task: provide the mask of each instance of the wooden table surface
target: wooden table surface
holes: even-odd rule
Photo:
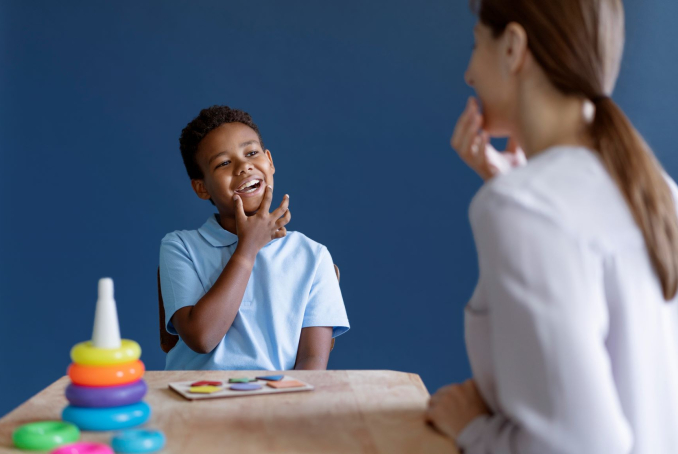
[[[315,391],[283,394],[188,401],[167,387],[169,382],[201,380],[225,380],[229,378],[273,374],[269,371],[148,371],[144,377],[150,389],[144,400],[153,407],[151,419],[144,427],[161,429],[167,437],[167,444],[162,453],[200,454],[219,453],[404,453],[458,453],[453,443],[425,424],[424,413],[429,395],[418,375],[391,371],[286,371],[288,375],[305,381],[315,386]],[[68,377],[62,377],[0,420],[0,453],[26,453],[12,447],[11,432],[21,424],[41,420],[60,420],[61,411],[67,404],[63,391],[69,382]],[[112,432],[82,432],[82,440],[110,443]]]

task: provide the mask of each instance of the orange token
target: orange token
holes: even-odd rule
[[[73,363],[69,366],[67,373],[74,384],[78,385],[99,387],[125,385],[140,380],[143,376],[145,371],[145,367],[142,361],[137,360],[110,366],[84,366],[79,364]]]
[[[286,380],[282,381],[274,381],[266,383],[268,386],[276,389],[291,388],[297,388],[306,386],[305,384],[296,380]]]

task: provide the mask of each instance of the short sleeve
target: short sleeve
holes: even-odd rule
[[[165,323],[167,331],[171,334],[178,334],[170,320],[177,310],[187,306],[195,305],[205,293],[203,286],[196,271],[195,266],[183,242],[179,240],[163,240],[160,249],[160,283],[165,312]]]
[[[317,326],[333,326],[333,337],[337,337],[349,330],[349,325],[347,315],[331,255],[323,245],[318,256],[318,263],[305,310],[302,328]]]

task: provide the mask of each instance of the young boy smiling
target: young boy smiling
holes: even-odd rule
[[[258,128],[247,113],[224,106],[214,106],[204,110],[183,129],[180,141],[181,153],[194,191],[202,200],[210,200],[218,211],[198,230],[172,232],[162,239],[160,251],[160,276],[167,331],[181,338],[167,355],[165,369],[252,369],[277,370],[326,368],[333,338],[348,331],[349,324],[331,257],[327,249],[298,232],[287,232],[286,227],[291,218],[288,195],[271,213],[275,169],[270,151],[264,147]]]

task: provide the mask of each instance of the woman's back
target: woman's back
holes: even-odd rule
[[[503,440],[519,452],[607,452],[661,453],[678,452],[678,390],[678,301],[666,302],[642,235],[623,196],[595,152],[579,147],[554,147],[532,158],[527,166],[490,181],[473,200],[470,214],[479,255],[481,281],[467,310],[467,342],[475,379],[489,405],[524,431],[510,435],[508,427],[488,418],[460,434],[460,446],[469,448],[482,442],[489,447]],[[674,197],[678,200],[675,183],[669,181]]]

